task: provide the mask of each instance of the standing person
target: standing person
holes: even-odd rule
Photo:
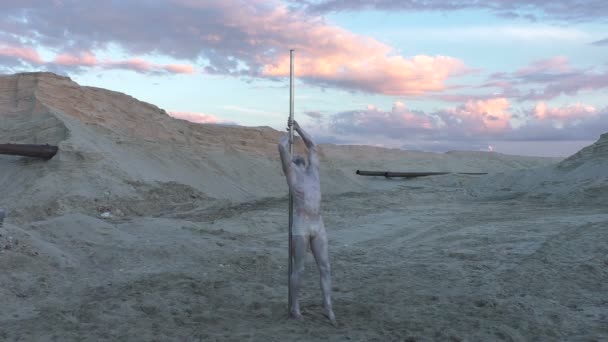
[[[308,150],[307,160],[298,155],[292,156],[289,151],[289,134],[282,137],[278,145],[284,173],[286,176],[288,185],[293,195],[294,211],[292,231],[292,243],[293,271],[291,275],[291,300],[292,306],[289,310],[291,318],[302,319],[298,298],[301,284],[308,244],[310,244],[320,275],[320,284],[323,294],[323,302],[324,314],[331,320],[332,324],[336,323],[335,316],[332,309],[331,296],[331,281],[330,266],[328,254],[328,240],[320,210],[321,198],[319,171],[319,161],[315,145],[308,134],[301,128],[297,122],[293,120],[293,127],[303,140]]]

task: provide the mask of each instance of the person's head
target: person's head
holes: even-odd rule
[[[293,163],[300,167],[304,167],[306,166],[306,162],[304,158],[298,155],[295,155],[292,159]]]

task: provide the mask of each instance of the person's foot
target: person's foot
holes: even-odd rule
[[[333,326],[337,326],[337,322],[333,310],[326,308],[324,308],[324,314],[330,321]]]
[[[289,318],[297,320],[303,320],[303,318],[302,314],[298,311],[292,311],[289,316]]]

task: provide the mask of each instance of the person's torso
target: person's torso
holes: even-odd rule
[[[320,212],[321,194],[319,174],[317,169],[313,167],[309,167],[304,170],[300,169],[296,169],[296,180],[292,187],[294,198],[294,208],[297,216],[303,216],[313,220],[320,218]]]

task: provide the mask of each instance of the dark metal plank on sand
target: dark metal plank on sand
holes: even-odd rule
[[[450,174],[454,173],[468,175],[484,175],[488,173],[479,173],[457,172],[403,172],[381,171],[367,171],[357,170],[356,173],[357,175],[366,176],[383,176],[387,178],[397,177],[410,178],[429,176]]]

